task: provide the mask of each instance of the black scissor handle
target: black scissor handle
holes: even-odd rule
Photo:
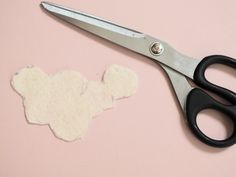
[[[236,106],[234,105],[230,105],[230,106],[222,104],[217,101],[210,96],[202,90],[198,88],[193,88],[188,95],[186,103],[186,107],[187,121],[191,130],[195,134],[198,139],[207,144],[214,147],[218,147],[221,148],[230,146],[236,143]],[[205,109],[212,109],[217,110],[221,112],[226,115],[228,115],[226,117],[231,119],[233,123],[233,131],[230,137],[227,138],[223,140],[216,140],[209,137],[202,132],[199,128],[197,124],[197,114],[203,110]]]
[[[236,94],[233,92],[227,89],[216,85],[209,82],[205,77],[205,72],[208,67],[213,64],[221,64],[229,66],[236,69],[236,60],[232,58],[226,56],[218,55],[213,55],[211,56],[205,57],[198,65],[194,73],[194,82],[199,86],[205,89],[213,92],[232,103],[232,104],[236,104]]]
[[[209,145],[216,147],[225,147],[230,146],[236,143],[236,95],[234,92],[227,89],[211,83],[205,77],[205,72],[208,67],[213,64],[221,64],[229,66],[236,69],[236,60],[232,58],[226,56],[218,55],[213,55],[204,58],[198,65],[195,70],[194,75],[194,82],[199,86],[218,95],[232,103],[232,105],[228,106],[220,103],[214,99],[202,90],[197,88],[193,89],[189,94],[187,98],[186,104],[186,108],[187,118],[189,125],[194,134],[203,142]],[[202,132],[199,128],[196,121],[198,113],[205,109],[212,109],[220,111],[232,120],[234,128],[231,136],[224,140],[215,140],[209,137]]]

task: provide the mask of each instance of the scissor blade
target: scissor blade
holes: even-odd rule
[[[135,51],[137,50],[137,44],[143,43],[139,41],[141,40],[144,41],[145,35],[139,32],[129,29],[120,26],[104,20],[100,18],[77,11],[58,5],[51,3],[46,2],[42,2],[41,4],[45,9],[53,14],[58,17],[76,26],[94,34],[110,41],[117,44]]]
[[[166,72],[168,76],[171,81],[171,83],[175,91],[175,93],[178,99],[179,103],[181,107],[184,112],[186,111],[186,103],[187,97],[189,93],[193,88],[192,87],[188,82],[185,76],[184,78],[184,75],[181,75],[177,72],[164,65],[161,65],[162,67]]]
[[[112,42],[153,59],[158,61],[186,76],[193,79],[193,73],[199,61],[183,55],[178,52],[171,47],[166,43],[150,36],[121,26],[91,15],[84,13],[62,6],[47,2],[42,2],[41,5],[48,11],[58,17],[76,26]],[[154,55],[150,50],[151,45],[156,42],[160,43],[164,48],[164,52],[160,55]]]

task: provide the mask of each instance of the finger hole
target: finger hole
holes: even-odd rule
[[[207,109],[200,112],[197,117],[197,124],[200,130],[207,136],[215,140],[224,140],[228,138],[232,135],[234,128],[233,121],[226,115],[218,111],[210,109]]]
[[[213,64],[208,67],[205,72],[205,75],[208,81],[215,84],[233,91],[235,92],[236,88],[236,82],[229,82],[230,80],[234,81],[235,79],[235,69],[229,66],[222,64]]]

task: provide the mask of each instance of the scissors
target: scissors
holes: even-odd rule
[[[186,116],[187,122],[192,132],[199,140],[208,145],[219,148],[231,146],[236,143],[236,104],[236,94],[232,91],[209,82],[205,77],[205,71],[211,64],[223,64],[236,69],[236,60],[227,56],[217,55],[208,56],[200,60],[195,59],[184,55],[177,51],[165,42],[146,34],[118,25],[106,20],[59,5],[47,2],[41,2],[41,6],[49,12],[63,20],[82,29],[130,50],[145,56],[154,61],[160,63],[161,67],[165,70],[172,84],[176,94],[179,104]],[[197,123],[197,114],[205,109],[211,109],[216,110],[224,114],[226,118],[231,119],[234,127],[232,134],[228,137],[222,140],[213,139],[211,138],[201,131]],[[231,105],[222,104],[213,98],[203,90],[206,90],[212,92],[231,103]],[[189,84],[188,80],[192,80],[198,87],[194,87]]]

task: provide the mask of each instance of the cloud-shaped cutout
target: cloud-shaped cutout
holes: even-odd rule
[[[37,67],[30,67],[22,69],[13,76],[11,83],[14,89],[22,96],[24,105],[26,118],[30,123],[37,124],[49,125],[56,137],[68,141],[72,141],[83,137],[87,130],[90,122],[95,116],[107,109],[113,107],[114,100],[130,96],[136,92],[138,84],[138,77],[132,70],[118,65],[111,65],[105,72],[102,81],[89,81],[77,71],[72,71],[68,70],[53,75],[49,75],[45,73]]]

